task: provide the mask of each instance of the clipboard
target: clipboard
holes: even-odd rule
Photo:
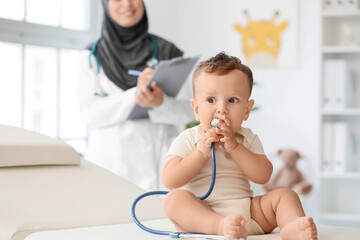
[[[152,78],[149,80],[148,87],[151,88],[150,85],[153,80],[161,87],[163,91],[167,96],[176,97],[182,86],[188,77],[194,67],[199,60],[200,56],[193,56],[195,57],[182,58],[178,58],[170,60],[166,60],[160,61],[154,71]],[[140,106],[136,104],[130,113],[128,119],[132,120],[145,118],[149,118],[147,111],[152,108],[145,108]]]

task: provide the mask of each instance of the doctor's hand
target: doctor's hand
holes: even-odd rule
[[[164,99],[163,92],[161,88],[154,81],[151,83],[152,91],[147,87],[147,83],[148,83],[154,71],[153,69],[148,67],[149,68],[144,69],[144,70],[138,78],[136,95],[135,96],[135,100],[137,104],[143,107],[158,107],[163,104]]]

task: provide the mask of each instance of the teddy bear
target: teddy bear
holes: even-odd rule
[[[302,173],[298,170],[296,166],[297,162],[302,156],[296,151],[291,149],[282,149],[277,152],[283,162],[283,167],[275,173],[267,184],[263,185],[264,189],[268,192],[280,188],[289,188],[298,193],[302,195],[308,194],[312,188],[312,184],[308,183]]]

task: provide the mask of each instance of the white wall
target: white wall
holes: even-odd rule
[[[275,165],[279,164],[276,154],[278,149],[288,147],[298,150],[305,158],[299,162],[299,166],[305,173],[309,181],[315,184],[316,180],[315,176],[318,162],[320,157],[319,134],[320,113],[319,115],[320,103],[320,37],[321,32],[320,25],[320,0],[291,0],[299,5],[298,46],[298,61],[296,66],[289,68],[261,68],[253,69],[255,81],[260,85],[253,88],[253,97],[260,108],[251,115],[246,125],[258,134],[263,143],[265,151]],[[160,35],[174,42],[184,51],[186,56],[201,54],[203,59],[214,55],[220,51],[225,50],[232,55],[233,51],[226,43],[223,25],[227,18],[227,9],[231,8],[235,0],[148,0],[147,8],[150,22],[150,32]],[[315,216],[316,196],[316,185],[315,190],[309,197],[302,198],[306,213]],[[261,193],[262,189],[257,187],[255,193]],[[236,0],[242,2],[246,7],[246,0]]]

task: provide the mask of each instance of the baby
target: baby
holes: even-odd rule
[[[162,179],[165,186],[172,190],[164,199],[164,210],[179,232],[196,232],[213,235],[221,235],[233,238],[245,238],[249,235],[271,233],[276,227],[280,227],[282,239],[316,240],[317,236],[316,226],[312,218],[305,215],[302,205],[296,193],[288,189],[279,189],[261,196],[253,197],[253,193],[250,188],[249,180],[259,184],[264,184],[269,181],[273,168],[271,163],[265,155],[259,137],[249,129],[242,127],[242,123],[247,120],[255,100],[249,100],[251,94],[253,82],[252,71],[237,58],[222,52],[214,57],[199,63],[193,75],[193,86],[194,98],[191,103],[196,118],[201,124],[183,131],[175,140],[170,147],[166,161],[162,171]],[[210,184],[212,172],[211,155],[211,142],[215,143],[217,169],[217,175],[215,187],[209,197],[202,202],[197,197],[206,194]],[[210,123],[214,117],[219,118],[218,122],[220,127],[211,128]]]

